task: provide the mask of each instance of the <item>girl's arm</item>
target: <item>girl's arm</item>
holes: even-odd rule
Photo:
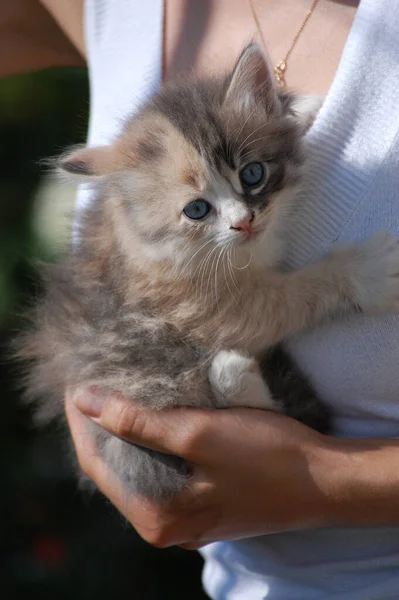
[[[85,67],[83,29],[83,0],[16,0],[0,2],[0,77],[4,77],[54,67]]]

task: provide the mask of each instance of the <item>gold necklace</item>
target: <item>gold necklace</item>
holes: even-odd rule
[[[284,58],[274,68],[274,73],[278,87],[286,87],[285,74],[287,67],[287,62],[297,43],[306,25],[314,11],[319,1],[320,0],[313,0],[312,4],[306,15],[293,40]],[[267,52],[267,47],[256,11],[252,0],[248,0],[253,17],[261,40],[264,47],[265,52]]]

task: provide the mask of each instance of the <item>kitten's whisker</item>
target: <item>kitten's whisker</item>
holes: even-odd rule
[[[205,284],[204,279],[208,271],[208,267],[209,263],[213,262],[213,256],[216,256],[216,251],[218,247],[217,243],[208,253],[203,264],[203,266],[201,270],[201,276],[198,277],[198,281],[200,285],[199,288],[199,293],[202,292],[204,287],[205,287],[204,282]],[[207,284],[205,295],[205,302],[206,302],[208,286]]]
[[[212,256],[212,260],[211,263],[209,267],[208,278],[206,288],[206,293],[205,300],[206,298],[206,303],[208,302],[207,297],[208,299],[208,288],[211,294],[212,292],[212,285],[213,279],[214,267],[218,257],[218,256],[217,252]],[[219,249],[219,243],[216,247],[216,249]]]
[[[227,247],[222,245],[219,253],[218,258],[216,263],[214,280],[215,282],[215,291],[216,301],[219,314],[220,313],[220,309],[218,291],[218,278],[219,280],[218,274],[219,264],[221,260],[226,249],[226,248]]]
[[[206,262],[205,262],[201,271],[201,276],[199,279],[199,283],[198,294],[201,294],[203,302],[206,303],[207,301],[207,286],[205,290],[205,278],[208,274],[208,264],[210,264],[212,259],[212,255],[214,254],[217,247],[216,245],[208,254],[207,257]]]
[[[242,148],[246,143],[256,132],[265,127],[265,125],[263,124],[257,127],[253,130],[251,132],[243,141],[240,145],[237,151],[238,154]],[[269,136],[264,136],[264,138],[271,137]]]
[[[207,260],[212,252],[215,248],[215,247],[210,249],[207,253],[201,260],[195,270],[192,276],[191,280],[191,284],[195,283],[194,282],[194,279],[196,279],[195,294],[198,298],[198,294],[200,290],[201,273],[206,264]],[[216,235],[215,237],[210,240],[210,241],[214,242],[216,239]]]
[[[238,303],[235,298],[234,294],[232,292],[229,284],[228,279],[226,276],[226,261],[223,261],[223,266],[224,278],[226,285],[234,303],[238,305]],[[227,247],[226,248],[226,258],[228,258],[228,250],[230,250],[230,246],[229,246]],[[227,266],[229,269],[229,264],[227,261]],[[229,274],[230,276],[230,271]]]
[[[226,144],[227,156],[228,162],[229,162],[233,163],[232,158],[232,146],[230,142],[230,136],[229,125],[229,121],[227,121],[226,126]]]
[[[197,268],[195,273],[197,273],[196,278],[195,294],[197,298],[201,290],[201,281],[203,269],[204,265],[212,252],[215,248],[211,248],[207,253],[201,260]]]
[[[247,157],[252,153],[254,153],[253,149],[249,149],[249,146],[264,139],[266,139],[270,136],[265,136],[265,138],[258,138],[247,143],[246,146],[244,154],[241,155],[240,158],[241,161],[244,161],[246,157]]]
[[[252,111],[249,114],[243,123],[240,129],[236,135],[235,137],[234,144],[238,142],[237,141],[239,137],[245,126],[249,120],[253,115],[258,108],[258,106],[260,105],[256,104]],[[239,150],[236,152],[239,153]]]
[[[199,248],[184,267],[184,269],[188,269],[187,268],[198,254],[199,252],[209,244],[214,241],[215,241],[216,237],[209,240]]]
[[[238,288],[235,274],[232,268],[231,257],[231,252],[233,248],[234,244],[232,243],[230,246],[228,256],[228,267],[231,279],[233,283],[233,284],[237,291],[240,297],[242,296],[240,289]]]
[[[217,265],[220,254],[220,251],[219,253],[215,253],[210,269],[209,276],[210,292],[212,295],[212,286],[214,282],[215,284],[215,289],[214,294],[217,304],[219,310],[218,299],[216,293],[216,281],[214,275],[216,273],[217,269]],[[218,243],[218,251],[220,247]]]
[[[244,270],[249,267],[250,263],[251,265],[252,257],[252,252],[253,251],[249,250],[250,254],[250,257],[248,262],[245,266],[241,267],[237,267],[235,264],[231,263],[231,264],[233,268],[234,269],[239,271]]]
[[[257,139],[247,141],[245,144],[246,147],[250,146],[255,143],[259,141],[266,140],[270,138],[270,135],[266,135],[256,138]]]

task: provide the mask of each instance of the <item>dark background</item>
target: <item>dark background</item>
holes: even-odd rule
[[[200,600],[205,598],[200,586],[201,560],[198,554],[177,549],[157,550],[146,544],[99,493],[90,494],[79,490],[62,445],[64,434],[54,426],[48,431],[34,431],[28,408],[23,407],[18,390],[19,370],[9,359],[9,341],[24,324],[19,316],[31,302],[39,285],[34,263],[38,260],[55,260],[66,239],[66,217],[62,217],[65,207],[73,205],[73,190],[63,190],[50,180],[41,159],[59,154],[65,147],[85,141],[89,105],[87,75],[83,70],[61,69],[14,77],[0,81],[0,379],[1,401],[0,436],[0,595],[3,600],[75,600],[108,599],[127,595],[133,600]]]

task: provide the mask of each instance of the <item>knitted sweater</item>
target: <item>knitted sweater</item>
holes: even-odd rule
[[[288,262],[293,267],[299,267],[321,256],[333,243],[363,240],[377,230],[387,230],[399,237],[399,8],[396,0],[363,0],[358,10],[334,81],[321,111],[307,137],[306,143],[311,157],[311,168],[304,184],[298,212],[292,225]],[[204,586],[214,600],[391,600],[399,598],[399,527],[379,527],[375,528],[334,528],[281,533],[230,543],[215,543],[202,550],[205,559]],[[391,438],[399,436],[399,380],[396,372],[399,362],[399,316],[372,318],[359,316],[347,318],[302,334],[289,343],[290,350],[332,412],[337,436]],[[132,112],[159,87],[161,77],[163,4],[161,0],[86,0],[86,29],[91,85],[90,144],[104,144],[119,130],[122,117]],[[79,210],[89,199],[89,191],[81,190],[78,201]]]

